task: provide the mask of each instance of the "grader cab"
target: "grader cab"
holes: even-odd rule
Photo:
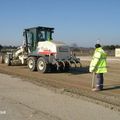
[[[54,31],[53,32],[54,28],[42,27],[32,27],[34,28],[29,28],[24,30],[23,36],[25,37],[25,41],[26,47],[27,48],[31,51],[29,52],[32,52],[36,50],[38,43],[39,42],[47,41],[51,41],[52,39],[52,34]]]

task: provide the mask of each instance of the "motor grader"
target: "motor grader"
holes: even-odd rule
[[[71,54],[71,52],[70,47],[62,42],[55,41],[52,39],[52,35],[54,32],[54,28],[44,27],[39,26],[37,27],[29,28],[24,30],[23,35],[25,39],[23,45],[19,47],[16,51],[10,52],[7,53],[4,58],[4,62],[9,66],[13,64],[14,62],[18,62],[22,64],[27,64],[27,65],[31,72],[32,71],[38,71],[44,73],[51,71],[56,71],[58,70],[64,72],[64,71],[68,72],[71,67],[74,64],[75,67],[79,66],[77,65],[81,66],[80,59],[77,58]]]

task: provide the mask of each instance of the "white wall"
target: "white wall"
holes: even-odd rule
[[[115,51],[115,57],[120,57],[120,48],[116,48]]]

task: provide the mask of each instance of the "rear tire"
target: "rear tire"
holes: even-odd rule
[[[37,61],[35,57],[29,57],[27,61],[27,65],[31,72],[32,71],[36,71],[37,69],[36,65],[36,61]]]
[[[49,64],[48,66],[46,59],[45,61],[45,58],[41,57],[37,60],[37,70],[42,73],[44,73],[48,72],[49,68]]]

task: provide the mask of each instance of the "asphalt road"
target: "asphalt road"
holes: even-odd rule
[[[33,84],[23,80],[22,79],[13,77],[8,75],[0,74],[0,120],[119,120],[120,118],[120,112],[114,111],[99,105],[83,100],[85,99],[80,98],[76,98],[66,95],[60,93],[56,93],[53,91],[49,89],[43,87],[37,86]]]

